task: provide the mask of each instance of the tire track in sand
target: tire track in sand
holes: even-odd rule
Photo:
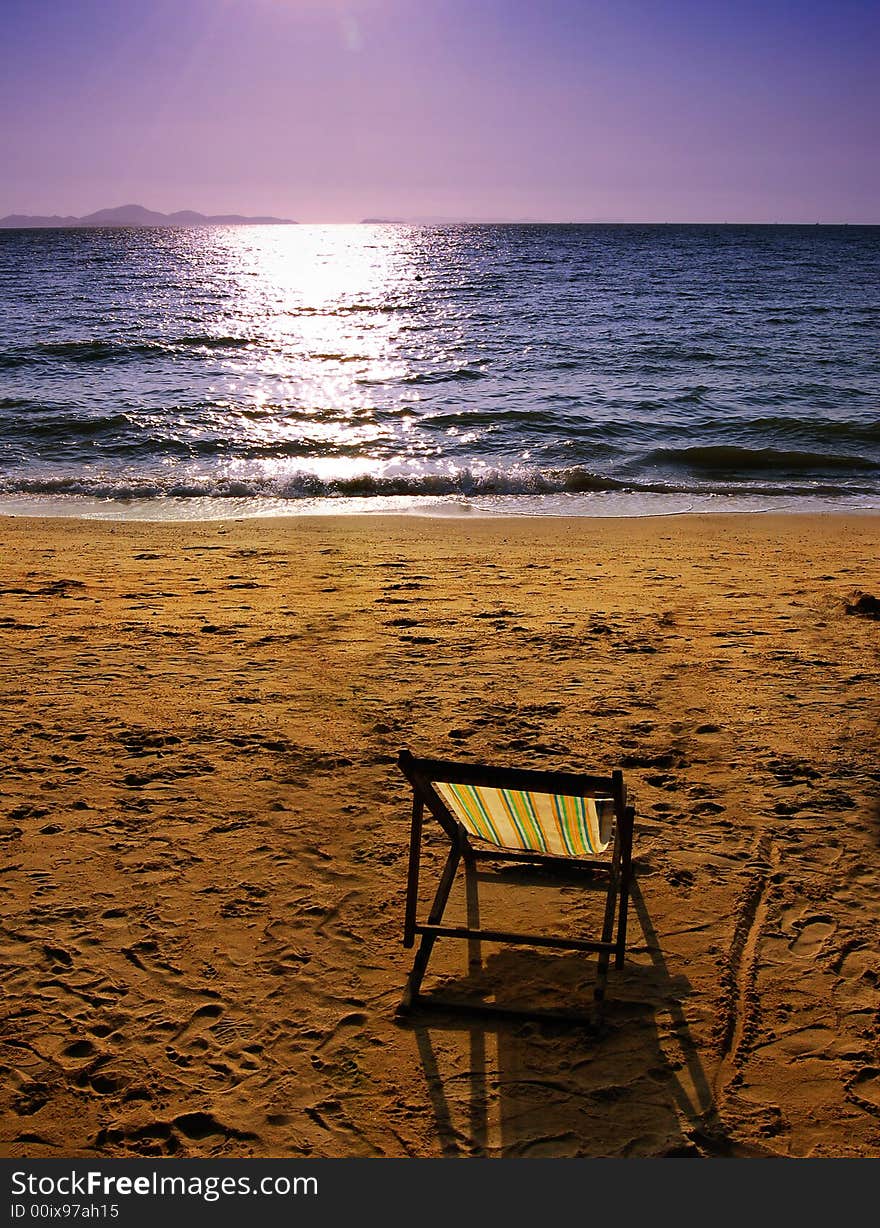
[[[735,926],[726,968],[722,980],[722,1013],[719,1031],[721,1058],[715,1080],[716,1103],[720,1100],[741,1069],[745,1059],[745,1051],[753,1038],[758,1025],[757,1015],[759,1006],[756,988],[759,944],[768,909],[767,887],[771,875],[778,865],[778,855],[772,838],[766,833],[757,837],[751,856],[752,872],[737,905]]]

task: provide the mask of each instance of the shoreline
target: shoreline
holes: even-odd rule
[[[717,513],[635,518],[547,517],[306,516],[176,523],[0,516],[1,967],[6,981],[0,1154],[8,1156],[880,1156],[877,851],[880,791],[876,759],[880,622],[856,608],[856,592],[880,596],[877,528],[871,514]],[[411,797],[394,761],[402,745],[420,754],[533,767],[622,768],[636,802],[636,883],[626,967],[609,978],[605,1025],[598,1037],[555,1025],[467,1021],[449,1014],[395,1019],[411,955],[400,945]],[[428,984],[515,1005],[575,1005],[590,997],[592,959],[483,945],[480,977],[469,974],[459,944],[437,944]],[[534,889],[481,885],[486,927],[579,932],[584,892],[549,881]],[[442,842],[428,836],[424,893],[442,866]]]
[[[631,513],[624,512],[581,514],[558,511],[539,513],[492,511],[468,508],[460,511],[450,508],[363,511],[358,510],[283,512],[270,511],[247,514],[233,512],[202,517],[156,517],[89,515],[72,513],[9,512],[0,508],[0,523],[40,521],[48,525],[69,523],[141,526],[147,528],[167,527],[180,529],[222,524],[251,525],[326,521],[330,523],[395,521],[477,523],[496,523],[510,521],[538,524],[560,522],[595,524],[620,521],[649,523],[654,521],[677,520],[748,522],[752,518],[763,521],[777,519],[859,520],[880,517],[880,506],[839,509],[793,508],[780,509],[770,508],[734,510],[704,510],[680,509],[664,511]]]
[[[250,495],[133,497],[126,500],[83,495],[46,496],[8,495],[0,500],[0,517],[176,524],[325,517],[366,517],[401,516],[442,520],[522,518],[531,519],[651,519],[678,516],[821,515],[880,514],[880,504],[863,496],[841,496],[838,500],[804,494],[768,496],[752,492],[660,493],[609,491],[586,493],[563,492],[534,494],[345,495],[292,498]]]

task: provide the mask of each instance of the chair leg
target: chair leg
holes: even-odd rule
[[[433,934],[423,934],[407,982],[399,1009],[401,1013],[408,1011],[417,997],[437,935]],[[440,923],[452,886],[461,855],[461,851],[457,844],[452,844],[428,918],[428,924],[435,925]]]
[[[424,807],[421,798],[415,795],[413,801],[408,870],[403,943],[404,947],[410,948],[414,945],[415,933],[414,927],[418,902],[419,872],[423,811]]]
[[[617,951],[615,957],[615,966],[618,970],[624,966],[625,954],[629,895],[632,870],[632,834],[634,822],[634,808],[628,807],[625,814],[626,826],[621,844],[620,900],[618,926]]]
[[[608,887],[601,939],[605,943],[611,943],[613,934],[618,878],[617,867],[612,865]],[[594,998],[597,1003],[601,1002],[604,997],[610,959],[610,951],[604,950],[599,953],[597,964],[597,972]]]
[[[619,970],[623,967],[625,960],[626,930],[627,922],[629,881],[621,883],[620,894],[619,918],[618,927],[618,949],[615,955],[615,969]]]
[[[480,915],[478,889],[478,876],[476,860],[465,851],[464,858],[466,897],[466,916],[468,928],[477,931],[480,927]],[[473,938],[468,940],[468,969],[471,974],[479,972],[482,967],[482,946],[479,938]]]

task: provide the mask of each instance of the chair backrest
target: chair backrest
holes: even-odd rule
[[[543,855],[573,858],[594,856],[607,850],[614,837],[614,821],[624,813],[625,793],[621,772],[608,777],[493,767],[416,758],[404,750],[399,757],[400,767],[450,835],[459,823],[469,836],[508,849],[532,851]]]
[[[470,835],[502,847],[535,851],[551,855],[576,857],[602,853],[610,844],[613,827],[613,799],[572,796],[563,794],[490,787],[435,781],[433,787]]]

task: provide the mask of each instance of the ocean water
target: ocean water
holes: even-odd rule
[[[880,227],[524,225],[310,226],[179,230],[0,230],[0,511],[173,519],[321,511],[403,511],[603,515],[698,511],[880,508]]]

